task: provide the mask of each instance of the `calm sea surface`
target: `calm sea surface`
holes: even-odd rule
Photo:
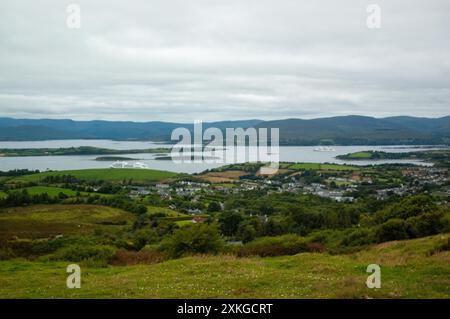
[[[370,150],[377,150],[389,152],[401,152],[416,151],[430,149],[424,146],[333,146],[334,151],[313,151],[317,147],[311,146],[282,146],[280,149],[280,161],[297,162],[336,163],[348,163],[356,165],[360,165],[390,163],[412,163],[422,165],[430,165],[430,164],[418,161],[411,160],[349,161],[336,160],[336,156],[352,152]],[[62,170],[75,169],[100,168],[106,168],[110,166],[112,162],[94,161],[98,155],[89,155],[87,156],[49,156],[27,157],[0,157],[0,170],[5,171],[15,169]],[[84,140],[53,140],[51,141],[31,141],[9,142],[0,142],[0,148],[51,148],[66,147],[89,146],[113,149],[142,149],[164,147],[172,147],[170,145],[141,141]],[[224,164],[188,163],[184,163],[178,164],[171,161],[155,160],[155,154],[125,154],[119,156],[124,156],[139,159],[139,162],[145,163],[149,168],[179,172],[191,173],[200,172],[204,170],[221,166]]]

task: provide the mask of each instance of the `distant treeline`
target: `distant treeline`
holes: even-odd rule
[[[14,169],[16,170],[4,171],[0,171],[0,176],[13,177],[27,175],[40,173],[40,171],[38,170],[19,169],[18,169]]]

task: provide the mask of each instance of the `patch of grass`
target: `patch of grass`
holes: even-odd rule
[[[75,170],[71,170],[48,172],[18,177],[13,180],[14,181],[38,182],[48,176],[70,175],[83,180],[96,180],[115,181],[132,180],[136,182],[155,182],[174,177],[178,174],[173,172],[148,169],[116,169],[108,168],[106,169],[95,169]]]
[[[133,214],[114,208],[102,206],[88,205],[35,205],[35,206],[11,208],[0,210],[0,241],[14,237],[23,239],[30,238],[45,238],[52,237],[59,234],[83,234],[88,233],[99,227],[123,227],[120,225],[131,224],[135,218]]]
[[[58,187],[38,186],[32,186],[34,187],[29,187],[25,188],[30,195],[37,195],[41,194],[46,193],[50,196],[54,197],[59,195],[59,193],[62,193],[68,196],[76,196],[77,192],[72,190]],[[80,192],[80,194],[85,195],[89,194],[85,192]],[[18,189],[17,191],[22,191],[22,189]]]
[[[188,219],[190,220],[180,220],[175,222],[175,224],[179,226],[179,227],[183,227],[186,226],[191,225],[193,224],[192,219]]]
[[[147,207],[147,214],[150,215],[161,213],[165,214],[168,217],[184,217],[188,216],[188,215],[180,213],[176,211],[166,207],[148,206]]]
[[[304,253],[293,256],[258,258],[240,258],[225,255],[217,256],[194,256],[148,265],[96,267],[82,264],[82,289],[66,289],[66,272],[67,262],[29,262],[18,260],[0,261],[0,295],[4,298],[450,298],[450,252],[441,252],[429,255],[428,250],[443,240],[447,240],[448,236],[439,235],[422,239],[387,243],[370,247],[361,253],[332,256],[322,253]],[[366,271],[367,265],[378,262],[381,267],[382,289],[368,289],[365,283],[368,275]]]

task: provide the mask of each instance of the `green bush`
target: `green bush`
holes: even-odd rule
[[[409,237],[407,229],[408,229],[406,222],[404,220],[395,218],[396,219],[391,219],[377,227],[375,235],[378,242],[383,242],[387,241],[396,240],[408,239]]]
[[[254,226],[248,223],[241,223],[239,226],[237,233],[238,238],[244,243],[250,242],[250,241],[254,240],[257,234],[257,231],[256,231]]]
[[[156,242],[158,240],[158,236],[155,230],[149,229],[139,229],[134,233],[133,238],[133,245],[136,250],[140,250],[141,249],[147,244]]]
[[[161,249],[167,252],[172,257],[177,257],[191,253],[199,253],[203,254],[210,253],[217,253],[223,249],[224,243],[219,233],[217,226],[213,224],[210,225],[206,224],[198,224],[196,225],[191,225],[183,227],[177,230],[169,237],[164,240],[161,245]]]
[[[9,249],[0,249],[0,261],[4,260],[8,260],[16,257],[14,253]]]
[[[389,206],[384,209],[376,214],[376,218],[377,222],[381,223],[393,218],[405,219],[405,220],[411,217],[418,216],[427,213],[434,212],[438,209],[436,205],[431,197],[426,195],[416,195],[407,197],[399,202]]]
[[[424,214],[423,215],[412,217],[407,220],[408,233],[410,234],[410,237],[423,237],[433,235],[438,233],[442,231],[445,226],[442,212],[436,212],[432,213]]]
[[[60,249],[49,258],[55,260],[62,260],[72,262],[90,261],[102,264],[106,264],[110,262],[114,256],[116,251],[113,247],[109,246],[99,245],[95,245],[88,246],[75,244],[77,245],[72,245]]]
[[[313,243],[309,242],[303,237],[293,234],[289,234],[285,235],[272,237],[262,237],[254,240],[245,245],[235,248],[235,252],[239,257],[250,256],[259,256],[264,257],[271,256],[292,255],[303,252],[322,251],[324,250],[324,246],[319,243]]]
[[[442,233],[450,233],[450,214],[448,211],[442,218],[441,220],[442,224]]]
[[[346,246],[361,246],[371,244],[375,242],[374,232],[371,230],[367,228],[363,228],[352,231],[349,234],[345,236],[341,243]]]
[[[309,242],[319,243],[326,246],[336,244],[342,240],[343,236],[343,231],[341,230],[334,230],[328,229],[326,230],[319,230],[311,232],[307,237]]]
[[[4,247],[13,254],[18,257],[24,257],[22,258],[32,259],[36,257],[51,253],[55,251],[63,245],[62,240],[58,239],[21,239],[19,240],[14,240],[8,241],[4,243]]]

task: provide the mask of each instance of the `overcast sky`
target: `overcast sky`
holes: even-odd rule
[[[0,115],[21,118],[48,118],[187,121],[193,120],[308,118],[354,114],[375,116],[408,115],[432,117],[450,115],[450,0],[394,0],[384,1],[345,0],[144,0],[122,1],[0,0]],[[370,29],[366,27],[367,7],[372,2],[381,6],[381,29]],[[78,3],[81,9],[81,29],[68,29],[66,7],[71,3]]]

